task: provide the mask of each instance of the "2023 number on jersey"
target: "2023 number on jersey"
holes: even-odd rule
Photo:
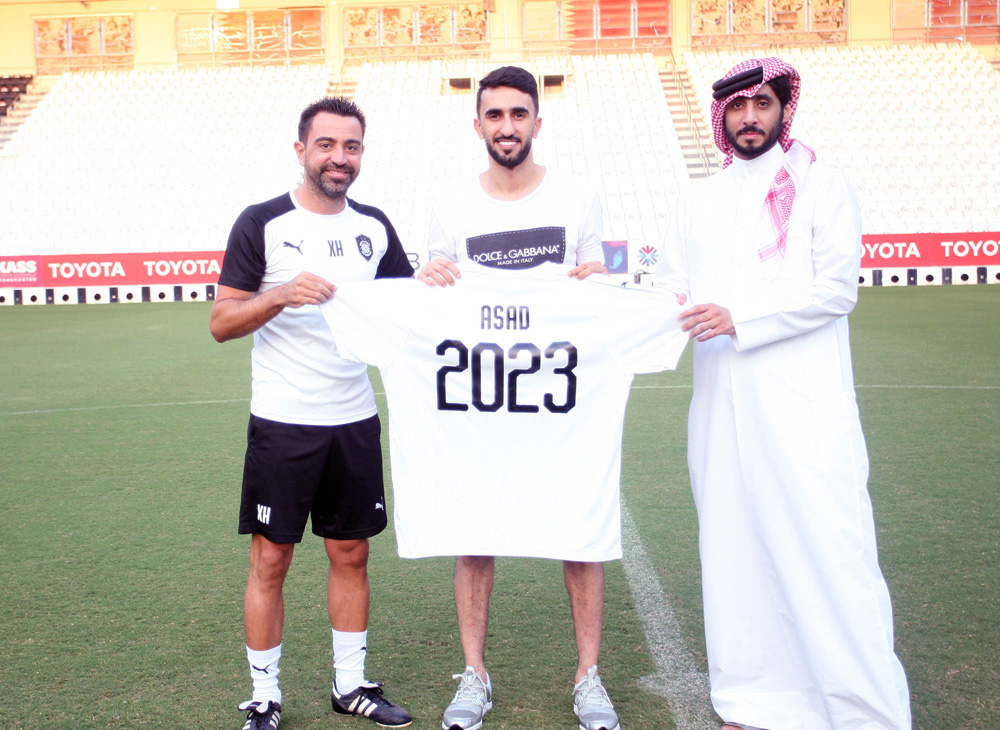
[[[480,412],[497,412],[506,404],[506,411],[514,413],[537,413],[540,409],[539,404],[518,403],[518,379],[540,372],[542,365],[542,349],[531,343],[516,343],[507,350],[495,343],[478,343],[470,349],[462,341],[449,339],[441,342],[436,349],[437,356],[447,357],[450,350],[457,351],[457,363],[440,367],[437,372],[437,408],[442,411],[468,411],[469,404],[450,400],[448,394],[449,376],[456,377],[460,374],[470,370],[472,405]],[[565,352],[565,364],[554,368],[552,372],[565,378],[566,389],[559,404],[552,393],[545,393],[543,399],[544,408],[553,413],[567,413],[576,405],[577,377],[574,370],[578,362],[577,348],[570,342],[563,341],[550,343],[544,350],[544,359],[553,361]],[[491,361],[493,376],[491,401],[484,400],[483,381],[484,361]],[[526,366],[512,368],[508,373],[505,368],[506,358],[514,361],[528,359]]]

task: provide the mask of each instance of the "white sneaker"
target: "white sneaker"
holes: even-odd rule
[[[451,703],[444,712],[442,726],[443,730],[478,730],[482,727],[484,714],[492,708],[492,687],[488,673],[485,681],[478,675],[473,667],[467,666],[463,673],[453,675],[453,679],[459,679],[459,687]]]
[[[620,730],[619,720],[612,703],[599,677],[596,673],[597,668],[596,664],[588,669],[587,676],[579,681],[573,689],[574,711],[579,720],[579,730]]]

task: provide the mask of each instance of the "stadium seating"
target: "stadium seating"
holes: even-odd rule
[[[12,76],[0,76],[0,117],[6,116],[7,112],[22,96],[33,79],[32,75],[16,75]]]
[[[247,203],[264,200],[297,185],[302,175],[292,148],[300,109],[325,94],[333,71],[328,66],[305,66],[75,73],[63,75],[0,152],[0,255],[219,250],[224,247],[233,219]],[[821,160],[844,170],[857,190],[867,233],[1000,230],[1000,75],[971,47],[952,44],[929,46],[791,48],[780,53],[803,72],[804,93],[792,133],[815,148]],[[630,270],[651,267],[638,256],[639,246],[659,244],[678,191],[689,182],[654,60],[650,55],[534,57],[522,63],[538,75],[563,80],[543,87],[541,135],[534,143],[538,160],[593,181],[603,198],[606,239],[630,241]],[[406,248],[422,255],[432,200],[486,167],[482,143],[473,131],[475,83],[450,83],[451,79],[476,80],[501,63],[478,60],[366,63],[359,70],[355,97],[369,119],[363,168],[351,196],[383,208],[395,223]],[[683,57],[706,120],[711,84],[746,52],[698,51]]]
[[[209,250],[224,248],[230,226],[242,207],[292,188],[302,177],[292,147],[299,110],[325,93],[331,69],[315,65],[281,68],[76,73],[64,75],[0,153],[0,206],[11,211],[0,217],[0,254],[58,254]],[[535,145],[539,160],[596,182],[605,205],[605,238],[658,242],[678,188],[688,181],[652,56],[637,56],[536,58],[529,64],[537,74],[564,77],[561,92],[548,95],[542,101],[543,130]],[[471,179],[486,166],[482,143],[473,131],[474,95],[452,92],[448,78],[478,79],[498,63],[435,60],[427,62],[372,63],[362,66],[354,96],[369,118],[363,169],[351,196],[384,208],[395,223],[408,250],[423,253],[432,199],[452,186]]]
[[[57,254],[214,250],[224,248],[232,222],[246,204],[271,197],[295,185],[301,174],[292,147],[299,113],[304,106],[325,94],[331,69],[320,66],[294,66],[254,70],[233,68],[188,70],[74,73],[63,76],[0,152],[0,254]]]
[[[973,47],[961,44],[851,48],[830,46],[782,49],[779,55],[797,68],[803,76],[803,93],[792,134],[816,149],[819,159],[844,171],[855,187],[863,213],[864,232],[881,234],[965,231],[997,231],[1000,221],[1000,76]],[[684,56],[699,101],[708,120],[712,83],[748,54],[744,52],[692,52]]]
[[[652,56],[538,57],[524,64],[539,76],[564,77],[560,93],[544,95],[541,104],[542,129],[534,145],[536,160],[595,182],[601,196],[605,215],[604,233],[607,240],[628,240],[637,244],[659,241],[679,186],[687,184],[687,175]],[[366,144],[365,171],[354,187],[358,198],[376,201],[389,212],[409,249],[423,251],[432,199],[471,179],[487,165],[482,142],[473,131],[475,85],[468,93],[450,93],[447,79],[480,78],[499,64],[476,61],[435,61],[420,63],[365,64],[354,96],[371,120]]]

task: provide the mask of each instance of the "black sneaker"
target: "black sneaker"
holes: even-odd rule
[[[271,701],[251,701],[241,703],[237,709],[247,712],[247,720],[241,730],[277,730],[280,720],[281,704]]]
[[[331,703],[334,711],[341,714],[362,716],[371,719],[380,727],[401,728],[409,726],[412,721],[411,715],[402,708],[388,700],[384,696],[381,682],[366,682],[351,692],[340,695],[334,687],[331,696]]]

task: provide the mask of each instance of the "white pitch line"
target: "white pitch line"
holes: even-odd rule
[[[643,546],[636,526],[624,504],[622,508],[623,532],[623,566],[650,651],[657,668],[656,673],[642,678],[641,683],[646,689],[668,699],[677,730],[717,730],[720,723],[709,701],[710,686],[707,673],[702,671],[686,647],[683,632],[657,578],[656,571]]]
[[[220,404],[242,402],[249,402],[247,398],[239,399],[204,400],[196,401],[170,402],[135,404],[104,405],[85,407],[76,407],[7,412],[0,412],[0,417],[8,416],[33,415],[58,413],[129,409],[184,406]]]
[[[184,406],[222,404],[241,402],[249,402],[247,398],[235,399],[205,400],[191,401],[133,404],[103,405],[95,406],[45,409],[18,411],[0,412],[1,417],[109,410]],[[976,390],[993,391],[1000,390],[1000,386],[933,385],[856,385],[855,389],[897,389],[928,390]],[[633,385],[631,389],[691,389],[691,384],[684,385]],[[374,391],[375,396],[384,396],[384,392]]]
[[[856,385],[855,387],[861,389],[910,389],[957,390],[1000,390],[1000,386],[994,386],[984,385],[980,386],[964,385]]]
[[[996,390],[1000,390],[1000,386],[980,385],[901,385],[860,385],[855,385],[855,389],[907,389],[922,390],[926,389],[937,390],[984,390],[989,391]],[[631,389],[692,389],[691,384],[685,385],[633,385]]]
[[[691,389],[692,387],[689,383],[684,385],[632,385],[630,389]]]
[[[46,409],[5,412],[0,412],[0,417],[11,416],[32,415],[77,412],[148,408],[188,406],[195,405],[205,405],[249,402],[249,398],[233,399],[203,400],[192,401],[133,404],[102,405],[96,406]],[[384,396],[383,392],[375,391],[373,395]]]

